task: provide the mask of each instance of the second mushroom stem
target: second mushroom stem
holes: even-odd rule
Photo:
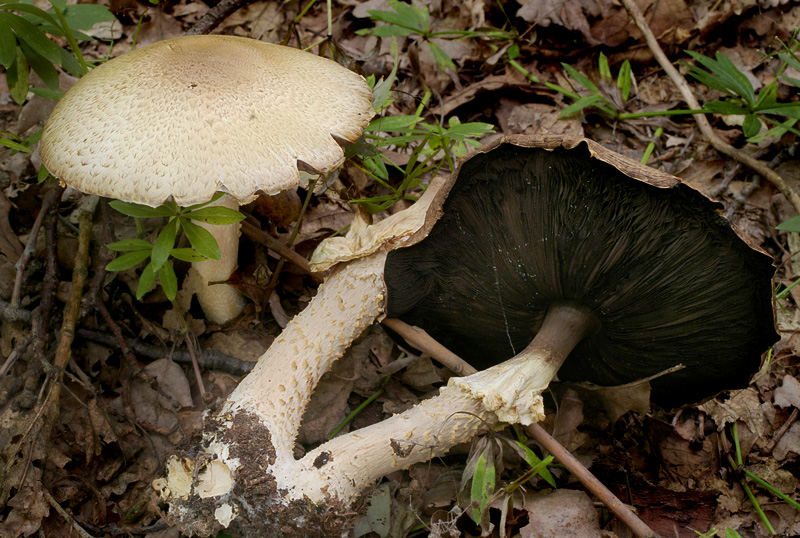
[[[545,376],[553,377],[574,346],[596,329],[598,323],[594,315],[586,309],[568,304],[557,304],[550,308],[544,322],[530,345],[511,361],[534,361],[541,366],[544,362]],[[539,424],[535,422],[525,426],[526,433],[554,456],[590,491],[639,538],[657,538],[657,534],[651,529],[627,506],[623,503]],[[406,339],[411,345],[421,350],[459,374],[470,376],[479,372],[422,330],[408,325],[399,319],[387,318],[383,323]],[[512,368],[509,372],[519,372]]]

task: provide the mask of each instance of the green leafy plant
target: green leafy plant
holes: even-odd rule
[[[484,519],[485,511],[500,498],[509,498],[515,491],[534,477],[539,476],[555,489],[557,483],[548,468],[553,462],[553,456],[541,459],[524,443],[518,440],[512,440],[500,434],[479,441],[470,457],[465,470],[465,477],[471,480],[469,494],[470,504],[472,508],[471,517],[479,526]],[[501,487],[497,486],[498,477],[495,465],[497,450],[506,445],[519,454],[529,467],[511,482]],[[520,435],[519,429],[515,427],[515,432]]]
[[[52,9],[46,11],[34,6],[32,1],[13,2],[6,0],[0,0],[0,64],[5,70],[6,80],[11,96],[17,104],[25,103],[29,91],[41,96],[56,100],[60,98],[58,66],[79,78],[89,70],[78,46],[78,41],[87,41],[93,38],[79,31],[89,29],[96,23],[114,20],[113,16],[106,6],[91,4],[75,4],[67,6],[65,0],[51,0]],[[28,153],[41,136],[41,130],[24,139],[10,132],[0,132],[0,144],[13,150]],[[47,88],[30,87],[30,72],[31,68],[47,86]],[[50,39],[49,35],[64,36],[70,47],[71,53],[59,46]],[[38,181],[43,181],[48,177],[47,170],[41,167]]]
[[[191,262],[220,259],[219,247],[211,234],[193,221],[216,225],[229,225],[239,222],[246,217],[237,211],[222,207],[207,205],[222,197],[224,193],[218,193],[208,202],[181,208],[172,201],[157,207],[113,200],[110,205],[119,212],[135,218],[167,218],[167,224],[161,228],[153,242],[141,238],[125,239],[106,246],[113,251],[126,253],[111,261],[105,269],[109,271],[122,271],[149,260],[141,273],[137,287],[136,295],[138,300],[152,287],[157,277],[162,288],[169,299],[173,301],[177,293],[177,279],[170,258]],[[175,242],[182,229],[192,248],[175,248]]]
[[[703,109],[695,110],[675,110],[632,112],[624,112],[629,100],[634,92],[636,82],[629,61],[625,59],[615,77],[612,72],[607,57],[601,52],[598,57],[597,74],[597,81],[582,73],[569,64],[561,63],[575,91],[571,91],[557,85],[546,83],[547,87],[559,92],[574,101],[561,112],[560,117],[564,118],[591,110],[616,120],[624,120],[662,116],[682,115],[711,112]]]
[[[756,93],[749,79],[726,57],[718,52],[713,59],[692,51],[686,51],[699,65],[690,65],[688,74],[709,87],[721,92],[727,97],[723,100],[709,101],[704,104],[705,109],[714,113],[724,115],[744,115],[742,130],[750,142],[760,133],[763,121],[778,128],[769,134],[776,135],[789,131],[799,134],[792,126],[800,117],[800,102],[777,102],[777,85],[779,80],[783,80],[796,87],[800,87],[800,81],[787,77],[776,77],[773,81],[762,88]],[[800,65],[792,53],[779,55],[784,62],[780,68],[781,73],[785,70],[787,65]]]
[[[348,157],[356,153],[361,156],[360,168],[376,182],[388,190],[388,194],[351,200],[359,204],[372,214],[383,211],[402,199],[416,199],[407,192],[420,185],[425,174],[431,172],[436,173],[445,164],[452,170],[458,157],[466,154],[470,147],[480,147],[477,139],[486,134],[494,132],[494,126],[479,122],[462,123],[455,117],[450,117],[446,128],[437,119],[432,123],[426,120],[423,115],[431,95],[429,90],[423,97],[414,114],[391,116],[376,116],[364,131],[363,143],[357,144]],[[394,66],[388,77],[376,80],[373,74],[366,80],[373,90],[375,111],[381,112],[392,104],[391,89],[396,77],[398,62],[397,40],[393,40],[392,47]],[[382,148],[389,147],[411,148],[408,162],[402,167],[392,163],[382,152]],[[393,186],[390,180],[390,168],[402,175],[401,185]]]
[[[46,11],[34,6],[32,2],[15,2],[0,0],[0,63],[5,69],[7,82],[12,98],[19,104],[24,103],[29,90],[45,97],[56,99],[60,97],[58,71],[55,66],[59,66],[78,78],[89,70],[78,46],[78,42],[94,39],[79,30],[87,30],[97,23],[111,21],[114,17],[106,6],[94,4],[75,4],[67,6],[65,0],[51,0],[52,9]],[[47,86],[47,88],[30,88],[29,73],[31,67]],[[48,35],[65,37],[70,47],[70,53],[52,41]]]
[[[750,480],[761,486],[780,499],[800,511],[800,504],[796,501],[773,486],[748,469],[744,466],[742,453],[738,436],[738,426],[735,421],[731,426],[731,432],[734,443],[734,454],[727,453],[729,466],[738,474],[742,477],[738,479],[740,484],[768,532],[772,535],[776,534],[767,516],[763,511],[746,479]],[[728,536],[726,528],[726,538]]]
[[[628,59],[624,61],[617,75],[615,84],[607,58],[601,51],[598,60],[599,83],[595,84],[591,79],[568,64],[562,63],[563,68],[576,84],[589,92],[583,96],[560,90],[575,101],[561,112],[561,117],[567,117],[590,107],[594,107],[609,116],[622,119],[620,111],[630,96],[632,87],[635,84]]]
[[[428,7],[405,3],[398,0],[387,0],[391,11],[379,10],[371,10],[367,11],[373,21],[386,23],[383,25],[357,31],[361,35],[371,35],[379,37],[418,36],[426,42],[439,68],[445,71],[452,71],[456,68],[455,64],[448,54],[431,39],[435,38],[460,39],[478,37],[506,39],[513,38],[515,34],[497,29],[491,28],[480,31],[470,30],[456,30],[432,31]]]

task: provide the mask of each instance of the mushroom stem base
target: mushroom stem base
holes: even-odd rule
[[[556,303],[550,307],[540,328],[534,339],[525,349],[510,360],[465,378],[452,378],[449,383],[471,394],[482,401],[487,410],[494,412],[500,420],[511,423],[529,424],[540,421],[545,417],[541,394],[548,386],[571,351],[583,338],[596,330],[599,322],[589,309],[568,303]]]

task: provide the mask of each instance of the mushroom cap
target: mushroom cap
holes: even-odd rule
[[[686,368],[652,380],[652,400],[667,405],[695,402],[722,390],[743,387],[760,365],[759,356],[777,340],[772,303],[772,259],[747,245],[717,211],[719,206],[673,177],[655,171],[653,185],[620,172],[626,168],[641,170],[618,155],[614,167],[591,156],[592,145],[546,149],[503,143],[462,163],[438,219],[425,240],[389,253],[384,271],[388,292],[387,315],[421,327],[480,370],[508,359],[523,350],[534,337],[550,304],[571,303],[588,307],[599,320],[600,329],[577,345],[557,374],[561,380],[587,381],[600,385],[617,385],[652,376],[681,363]]]
[[[74,85],[57,104],[44,129],[41,144],[41,157],[48,170],[67,184],[88,193],[155,206],[171,199],[183,206],[208,201],[217,190],[225,192],[244,202],[258,192],[272,194],[299,184],[298,164],[308,171],[330,172],[345,160],[341,144],[356,141],[374,113],[371,91],[362,77],[332,61],[296,49],[233,36],[190,36],[162,41],[115,58],[91,71]]]

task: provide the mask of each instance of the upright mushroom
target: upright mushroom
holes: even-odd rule
[[[155,485],[170,506],[169,515],[185,532],[206,535],[232,525],[244,534],[325,537],[348,535],[349,521],[341,516],[358,512],[364,489],[384,474],[442,454],[498,420],[527,423],[543,418],[541,394],[573,347],[605,333],[643,333],[651,336],[616,348],[628,353],[622,357],[645,373],[682,362],[709,383],[708,393],[744,381],[747,372],[757,370],[759,353],[775,340],[771,308],[771,266],[768,258],[744,244],[706,201],[672,177],[649,169],[584,139],[567,140],[516,138],[498,142],[464,162],[448,183],[432,185],[416,206],[369,227],[354,226],[348,237],[331,239],[312,260],[322,269],[331,258],[354,260],[337,266],[310,305],[294,319],[218,412],[206,421],[201,449],[169,460],[167,477]],[[382,422],[338,437],[295,459],[293,446],[302,413],[319,378],[369,324],[384,314],[386,289],[389,282],[389,311],[415,322],[423,305],[450,312],[464,295],[460,320],[479,314],[473,295],[484,299],[500,321],[490,321],[494,330],[450,339],[451,346],[501,334],[516,357],[465,378],[452,379],[439,395]],[[665,291],[661,271],[689,271],[666,256],[685,250],[696,252],[696,245],[675,245],[685,232],[703,243],[704,256],[689,254],[682,263],[726,271],[720,278],[732,282],[731,298],[719,298],[739,329],[722,337],[712,332],[724,326],[702,289],[699,306],[677,305],[671,294],[686,297],[684,290]],[[662,257],[650,270],[637,266],[648,260],[635,249],[654,242],[605,229],[619,219],[627,231],[644,232],[645,211],[665,216],[660,227],[675,226],[672,232],[657,231],[662,244],[650,255]],[[585,366],[590,379],[620,381],[639,375],[604,366]],[[466,230],[504,220],[512,227],[486,241],[480,238],[466,239]],[[686,355],[664,353],[650,341],[668,327],[689,323],[697,329],[662,338],[661,347],[678,346]],[[544,280],[554,289],[536,289],[536,296],[519,300],[522,287],[505,279],[516,274],[524,282]],[[648,301],[649,310],[665,307],[666,313],[650,323],[638,301]],[[479,261],[477,272],[489,274],[489,284],[467,274],[467,262]],[[460,329],[459,323],[432,322],[428,328],[447,340],[443,327]],[[643,353],[656,352],[657,365],[632,359],[639,344]],[[629,308],[635,323],[616,329],[622,306]],[[690,353],[709,356],[722,371],[703,368]],[[627,300],[637,287],[653,287],[651,297]],[[447,262],[426,251],[429,238],[435,248],[447,248]],[[518,302],[536,313],[530,320],[510,308]],[[537,206],[521,211],[512,198],[535,200]],[[448,279],[468,283],[457,292],[446,291]],[[591,296],[584,288],[603,284],[608,291]],[[585,214],[569,224],[560,212]],[[680,348],[682,338],[695,338],[693,349]],[[561,274],[568,269],[585,275],[577,280]],[[611,215],[601,216],[593,204],[610,209]],[[724,345],[731,363],[714,351]],[[519,253],[520,249],[545,250],[537,255]],[[518,227],[516,220],[535,222],[533,227]],[[700,225],[709,227],[701,234],[689,232]],[[558,204],[546,209],[544,195]],[[746,373],[728,375],[733,367],[744,369]],[[449,232],[461,237],[447,245]],[[593,256],[581,251],[599,245]],[[407,272],[407,279],[388,273]],[[500,234],[520,240],[510,243]],[[527,214],[541,209],[541,217]],[[603,273],[609,267],[617,276]]]
[[[362,77],[327,59],[295,49],[239,37],[223,36],[191,36],[162,41],[123,55],[100,66],[82,78],[62,98],[48,120],[42,136],[41,155],[46,168],[65,183],[85,192],[155,207],[171,199],[182,206],[206,202],[219,190],[229,195],[224,203],[233,208],[254,198],[257,193],[273,194],[300,184],[298,168],[319,175],[336,169],[344,160],[342,145],[356,141],[373,114],[371,92]],[[208,285],[212,282],[227,280],[237,263],[239,225],[207,226],[218,242],[223,259],[194,264],[202,282],[196,294],[209,320],[222,324],[238,314],[245,303],[238,292],[228,284]]]

